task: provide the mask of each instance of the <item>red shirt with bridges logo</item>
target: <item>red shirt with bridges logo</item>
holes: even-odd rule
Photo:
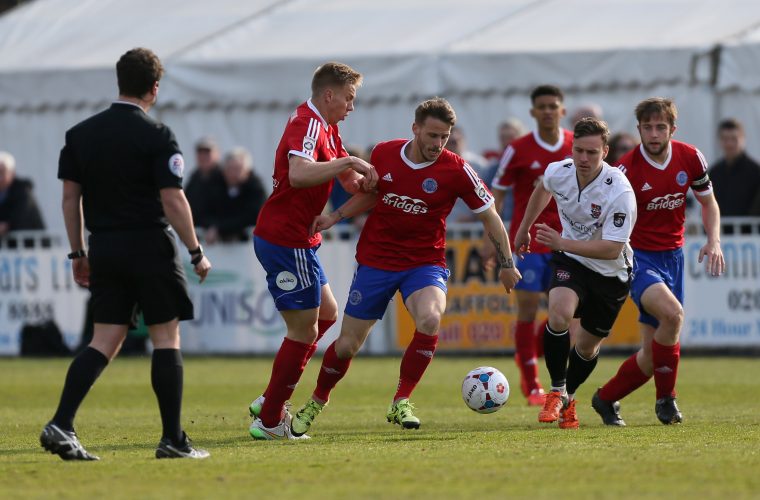
[[[410,141],[403,138],[378,144],[373,150],[371,160],[379,176],[377,201],[364,226],[357,247],[356,259],[360,264],[391,271],[402,271],[425,265],[445,266],[446,225],[445,221],[457,198],[462,198],[473,212],[478,213],[488,209],[493,203],[493,196],[472,168],[459,156],[445,149],[435,161],[416,164],[409,159],[405,150]]]

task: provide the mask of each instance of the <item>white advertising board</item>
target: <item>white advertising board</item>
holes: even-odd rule
[[[699,252],[706,240],[703,238],[689,237],[684,248],[685,260],[685,298],[684,302],[685,318],[681,341],[683,346],[725,347],[756,346],[760,345],[760,239],[756,236],[732,236],[723,238],[721,243],[727,266],[726,273],[718,278],[706,274],[704,263],[698,263]]]

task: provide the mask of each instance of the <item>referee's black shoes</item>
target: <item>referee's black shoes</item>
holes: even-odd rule
[[[99,460],[98,456],[93,455],[86,451],[79,441],[75,432],[65,430],[50,422],[44,428],[40,436],[40,442],[44,449],[53,454],[57,454],[64,460],[81,460],[90,461]]]
[[[667,396],[657,400],[655,407],[656,416],[663,424],[668,425],[676,423],[681,423],[683,419],[682,414],[677,406],[675,397]]]
[[[203,459],[207,458],[211,455],[208,451],[194,448],[190,439],[184,431],[181,443],[176,444],[167,438],[162,438],[156,450],[155,456],[159,459],[166,458],[180,458]]]
[[[602,400],[599,395],[599,388],[594,394],[592,398],[592,407],[601,417],[605,425],[616,426],[627,426],[619,414],[620,406],[619,401],[610,402]]]

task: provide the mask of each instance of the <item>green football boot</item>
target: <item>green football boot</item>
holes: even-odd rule
[[[308,431],[314,420],[321,412],[326,407],[327,403],[322,404],[317,402],[310,398],[309,400],[293,417],[291,423],[291,431],[294,436],[300,436],[304,434]]]
[[[415,417],[413,413],[414,406],[410,403],[408,399],[401,399],[390,405],[386,416],[388,422],[401,425],[404,429],[418,429],[420,426],[420,422],[419,418]]]

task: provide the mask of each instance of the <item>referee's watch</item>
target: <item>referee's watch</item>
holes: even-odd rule
[[[85,250],[81,249],[67,254],[67,259],[72,260],[86,257],[87,255]]]

